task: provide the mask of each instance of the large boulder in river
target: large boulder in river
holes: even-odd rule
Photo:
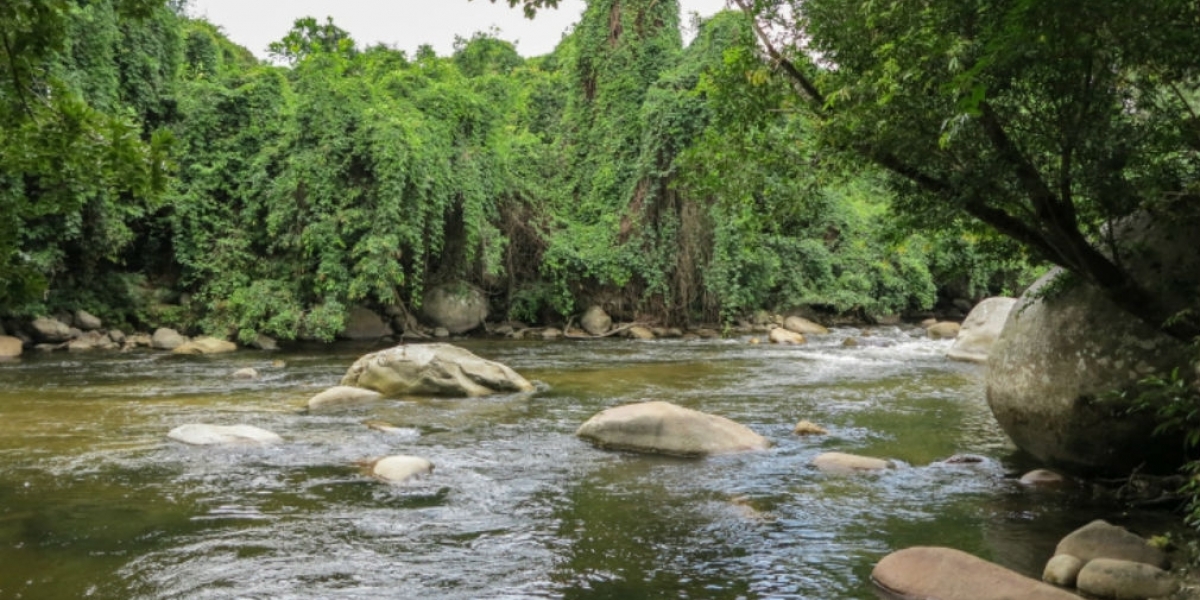
[[[577,431],[577,435],[603,448],[682,456],[701,456],[767,449],[770,445],[768,440],[746,427],[723,417],[704,413],[661,401],[653,401],[615,407],[602,411],[583,424]]]
[[[336,335],[340,338],[350,340],[376,340],[383,337],[392,335],[393,331],[390,325],[377,313],[367,308],[360,306],[354,306],[350,311],[346,319],[344,329]]]
[[[488,298],[482,290],[464,283],[447,283],[430,288],[424,294],[421,310],[423,316],[433,327],[443,327],[453,334],[461,334],[477,328],[483,324],[488,314]]]
[[[1149,544],[1146,540],[1122,527],[1113,525],[1103,520],[1095,520],[1065,536],[1056,547],[1055,555],[1068,555],[1077,557],[1085,563],[1098,558],[1114,559],[1141,563],[1161,568],[1168,566],[1168,556],[1161,550]]]
[[[250,425],[237,425],[227,426],[204,424],[187,424],[172,429],[168,434],[167,438],[180,442],[193,445],[242,445],[261,446],[277,444],[284,441],[280,436],[272,432]]]
[[[591,335],[596,336],[602,335],[610,329],[612,324],[612,318],[600,306],[591,306],[585,313],[580,321],[581,327]]]
[[[1150,375],[1168,377],[1176,368],[1185,379],[1197,376],[1186,345],[1124,311],[1087,282],[1063,278],[1057,269],[1042,278],[1022,296],[992,349],[986,383],[989,403],[998,421],[1017,446],[1038,458],[1073,471],[1126,474],[1140,465],[1153,472],[1171,471],[1184,460],[1182,440],[1169,435],[1153,435],[1157,423],[1150,411],[1130,414],[1130,403],[1139,395],[1134,384]],[[1135,216],[1121,223],[1112,234],[1123,250],[1120,264],[1169,313],[1197,309],[1197,291],[1200,287],[1200,253],[1195,251],[1195,240],[1200,238],[1200,219]]]
[[[1078,600],[1078,596],[955,549],[940,547],[912,547],[889,554],[878,563],[871,574],[876,584],[891,593],[904,598],[916,598],[931,600]]]
[[[510,368],[502,364],[484,359],[462,348],[450,344],[437,343],[433,344],[403,345],[365,355],[353,364],[339,385],[360,387],[376,391],[386,396],[413,395],[480,396],[495,393],[533,391],[533,385]]]
[[[986,363],[992,346],[1000,334],[1011,310],[1017,302],[1016,298],[996,297],[983,300],[971,310],[962,324],[953,344],[947,352],[947,358],[965,362]]]
[[[7,359],[19,357],[23,351],[23,343],[19,338],[8,336],[4,336],[0,335],[0,359]]]

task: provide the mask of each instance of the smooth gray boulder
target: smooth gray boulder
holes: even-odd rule
[[[612,325],[612,319],[600,306],[591,306],[585,313],[581,319],[580,324],[583,329],[591,335],[596,336],[602,335],[608,331]]]
[[[393,330],[386,320],[374,311],[361,306],[356,306],[351,308],[347,317],[342,331],[337,334],[338,338],[350,340],[373,340],[392,335]]]
[[[364,388],[376,391],[386,396],[414,395],[479,396],[497,393],[528,392],[534,389],[532,384],[507,366],[481,358],[467,350],[450,344],[436,343],[432,344],[403,345],[365,355],[353,364],[339,384]]]
[[[34,339],[42,343],[59,343],[69,341],[73,336],[70,326],[56,319],[47,317],[39,317],[30,323],[30,328],[32,332]]]
[[[382,397],[379,392],[359,387],[343,386],[335,386],[324,391],[311,398],[307,405],[310,411],[330,410],[342,407],[359,405],[372,402]]]
[[[895,595],[905,598],[928,600],[1078,600],[1078,596],[958,550],[941,547],[910,547],[885,556],[872,570],[872,579],[878,586]]]
[[[434,466],[429,460],[415,456],[397,455],[383,458],[378,460],[372,464],[371,469],[372,475],[384,481],[395,484],[403,483],[417,476],[432,473]]]
[[[962,324],[953,344],[947,352],[947,357],[953,360],[986,364],[992,346],[1002,331],[1009,314],[1018,301],[1014,298],[996,297],[983,300],[971,310]]]
[[[0,359],[9,359],[19,357],[23,352],[23,343],[19,338],[8,336],[0,336]]]
[[[1182,437],[1153,434],[1157,423],[1150,410],[1130,414],[1134,383],[1150,375],[1167,376],[1177,368],[1186,377],[1195,377],[1194,362],[1185,345],[1123,311],[1095,287],[1077,279],[1061,278],[1057,269],[1043,277],[1021,296],[991,351],[986,379],[987,397],[997,421],[1017,446],[1043,461],[1082,474],[1126,475],[1137,467],[1149,472],[1171,472],[1185,460]],[[1121,262],[1126,271],[1170,312],[1195,308],[1200,279],[1200,252],[1195,251],[1195,240],[1200,238],[1200,220],[1136,216],[1115,226],[1113,236],[1122,249]],[[1130,390],[1123,400],[1117,393]]]
[[[187,342],[187,338],[178,333],[176,330],[168,328],[158,328],[151,337],[150,346],[155,349],[166,350],[173,350],[181,346]]]
[[[1103,520],[1095,520],[1065,536],[1056,547],[1055,555],[1069,555],[1077,557],[1085,563],[1098,558],[1114,559],[1141,563],[1164,569],[1168,564],[1168,558],[1163,551],[1149,544],[1146,540],[1122,527],[1113,525]]]
[[[483,324],[488,314],[488,298],[482,290],[464,283],[447,283],[428,289],[423,296],[421,311],[423,317],[434,327],[443,327],[452,334],[462,334],[477,328]]]
[[[769,449],[770,441],[746,427],[726,418],[697,411],[661,401],[653,401],[614,407],[600,412],[587,421],[577,430],[576,435],[602,448],[681,456],[703,456]]]
[[[170,439],[192,445],[241,445],[262,446],[282,443],[283,439],[275,433],[250,425],[236,425],[228,426],[204,424],[187,424],[172,429],[166,436]]]
[[[1087,562],[1078,574],[1076,586],[1079,591],[1101,598],[1120,600],[1138,600],[1152,598],[1163,598],[1175,592],[1178,584],[1167,571],[1142,563],[1112,559],[1099,558]]]

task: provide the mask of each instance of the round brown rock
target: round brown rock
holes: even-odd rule
[[[887,460],[838,452],[828,452],[818,456],[813,460],[813,464],[818,470],[828,473],[847,474],[865,472],[877,472],[894,468],[894,464]]]

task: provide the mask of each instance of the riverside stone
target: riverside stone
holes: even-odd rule
[[[1149,598],[1160,598],[1173,594],[1179,584],[1166,571],[1144,563],[1104,558],[1097,558],[1086,563],[1078,573],[1076,584],[1079,591],[1102,598],[1109,598],[1119,600],[1139,600]]]
[[[771,343],[780,344],[805,344],[807,339],[801,334],[782,327],[777,327],[770,330],[768,337]]]
[[[187,338],[178,333],[176,330],[169,328],[159,328],[152,334],[150,345],[153,348],[163,350],[173,350],[183,345],[187,342]]]
[[[1065,554],[1077,557],[1085,563],[1098,558],[1115,559],[1142,563],[1164,569],[1168,563],[1167,555],[1161,550],[1149,544],[1146,540],[1122,527],[1113,525],[1103,520],[1095,520],[1065,536],[1056,547],[1055,555]]]
[[[19,357],[23,351],[23,342],[18,338],[10,336],[0,336],[0,359],[9,359]]]
[[[596,336],[604,334],[611,328],[612,323],[612,319],[600,306],[591,306],[585,313],[581,319],[580,323],[582,328],[591,335]]]
[[[1042,580],[1048,583],[1064,587],[1074,587],[1079,573],[1084,566],[1084,562],[1077,557],[1065,554],[1060,554],[1052,557],[1047,563],[1043,571]]]
[[[697,411],[662,401],[652,401],[609,408],[595,415],[577,430],[576,435],[602,448],[682,456],[705,456],[767,449],[770,445],[768,440],[746,427],[726,418]]]
[[[953,322],[945,321],[936,323],[926,329],[926,333],[929,338],[937,340],[940,339],[954,339],[959,333],[961,329],[960,324]]]
[[[217,354],[233,352],[237,350],[237,346],[235,343],[206,336],[202,336],[194,339],[172,349],[172,353],[177,354],[200,355]]]
[[[790,316],[785,319],[783,326],[787,330],[804,335],[828,335],[829,331],[826,327],[804,318],[796,316]]]

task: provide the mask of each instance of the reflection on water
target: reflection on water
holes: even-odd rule
[[[512,366],[540,385],[536,394],[467,399],[397,399],[340,412],[303,414],[306,399],[338,381],[348,366],[370,347],[340,345],[200,358],[154,354],[40,355],[0,366],[0,598],[563,598],[583,600],[654,598],[876,598],[868,577],[876,560],[895,549],[917,544],[953,546],[1030,574],[1038,573],[1060,535],[1097,516],[1114,516],[1079,492],[1022,490],[1010,476],[1022,468],[983,402],[980,367],[944,361],[945,342],[931,342],[894,329],[875,333],[869,346],[843,348],[845,329],[798,348],[748,344],[745,340],[630,342],[462,342],[473,351]],[[735,419],[772,439],[774,447],[763,453],[690,460],[598,451],[572,435],[579,424],[604,407],[657,398]],[[249,423],[278,432],[288,443],[273,448],[197,449],[165,441],[166,431],[188,422]],[[411,486],[390,487],[364,477],[363,462],[395,452],[427,457],[437,466],[433,475]],[[811,458],[830,449],[891,458],[903,467],[874,477],[830,477],[810,469]],[[804,418],[829,428],[827,438],[796,438],[790,428]],[[954,466],[931,464],[958,452],[985,456],[982,464]],[[231,372],[251,365],[264,375],[257,381],[233,381]],[[1165,519],[1131,521],[1149,534],[1175,525]]]

